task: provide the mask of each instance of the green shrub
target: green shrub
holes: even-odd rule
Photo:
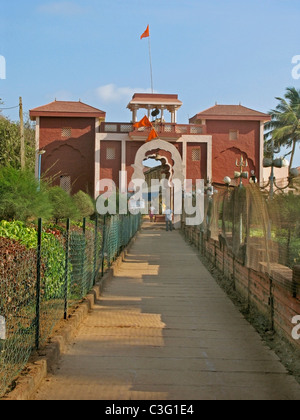
[[[43,233],[42,238],[42,262],[44,266],[44,271],[42,287],[43,291],[43,297],[45,300],[56,299],[62,299],[64,296],[65,272],[65,251],[64,246],[60,242],[53,234]],[[69,264],[69,277],[68,282],[70,286],[70,274],[72,270],[71,264]]]
[[[60,220],[69,218],[72,219],[77,219],[79,216],[79,211],[76,206],[74,201],[71,196],[60,187],[56,186],[49,189],[49,196],[53,209],[52,214],[57,223]]]
[[[11,220],[17,220],[26,221],[30,219],[35,219],[39,217],[46,219],[50,218],[52,213],[52,206],[48,196],[47,188],[45,184],[41,181],[40,186],[33,173],[27,170],[22,171],[11,167],[0,167],[0,219]]]
[[[7,319],[12,319],[17,316],[22,306],[30,305],[35,300],[36,282],[36,276],[37,272],[36,268],[37,260],[35,250],[29,249],[19,242],[11,239],[0,236],[0,310]]]
[[[19,242],[27,248],[32,249],[37,247],[37,232],[34,228],[30,228],[26,226],[23,222],[19,221],[10,222],[3,220],[0,223],[0,237],[4,238],[8,238]]]
[[[79,211],[81,219],[82,218],[86,218],[91,216],[94,214],[95,210],[94,202],[90,196],[82,191],[79,191],[73,198],[76,205]]]
[[[10,121],[5,118],[0,118],[0,166],[11,166],[17,169],[21,169],[20,148],[20,127],[19,123]],[[25,145],[25,149],[26,167],[34,172],[35,162],[35,131],[32,121],[28,120],[24,122]]]
[[[42,254],[43,282],[42,286],[43,294],[43,299],[47,300],[57,298],[62,298],[64,293],[65,271],[65,250],[62,238],[60,239],[50,233],[42,232],[42,244],[41,248]],[[27,227],[24,223],[17,221],[14,222],[0,221],[0,237],[17,241],[28,249],[37,249],[37,232],[35,228]],[[72,267],[70,264],[69,268],[72,272]]]

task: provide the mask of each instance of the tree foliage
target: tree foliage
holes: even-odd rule
[[[17,169],[21,167],[20,158],[20,128],[19,123],[12,122],[5,118],[0,116],[0,166],[11,166]],[[35,134],[34,129],[31,122],[28,119],[24,124],[25,143],[26,163],[26,167],[31,170],[33,170],[35,162]]]
[[[0,167],[0,219],[25,221],[41,217],[47,219],[51,217],[52,211],[52,205],[48,196],[47,186],[43,183],[39,184],[34,175],[30,170],[21,171],[12,167]]]
[[[88,217],[92,216],[94,214],[95,210],[94,202],[90,196],[82,191],[80,191],[76,194],[75,194],[73,198],[77,207],[79,211],[80,215],[81,218]]]
[[[49,197],[52,204],[53,209],[52,214],[54,218],[57,221],[68,218],[73,219],[77,219],[79,216],[79,212],[74,201],[71,196],[60,187],[56,186],[49,189]]]
[[[293,87],[288,87],[283,98],[278,97],[276,98],[279,102],[275,109],[270,111],[270,113],[272,120],[265,125],[267,132],[265,138],[268,143],[272,139],[276,146],[285,146],[292,149],[290,163],[290,168],[292,167],[296,146],[300,139],[300,90]]]

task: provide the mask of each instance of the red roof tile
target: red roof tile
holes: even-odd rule
[[[182,103],[178,98],[178,95],[174,94],[158,94],[140,93],[136,93],[128,105],[129,110],[134,105],[151,105],[159,107],[159,106],[164,105],[169,106],[167,105],[181,107]]]
[[[197,120],[202,119],[241,119],[252,120],[267,121],[271,119],[270,115],[245,107],[241,105],[216,105],[212,107],[195,115],[194,117],[190,119],[190,123],[193,123]]]
[[[35,119],[35,117],[42,116],[58,116],[87,117],[104,117],[105,119],[106,114],[105,112],[81,102],[61,101],[55,101],[49,104],[30,110],[30,115],[31,119]]]

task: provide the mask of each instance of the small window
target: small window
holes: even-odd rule
[[[230,130],[229,133],[229,139],[230,141],[234,141],[238,140],[239,136],[239,131],[237,130]]]
[[[62,128],[62,130],[61,134],[62,138],[70,138],[72,134],[72,132],[71,128],[67,128],[69,127],[65,128]]]
[[[106,159],[109,160],[115,160],[116,158],[116,149],[113,147],[108,147],[106,151]]]
[[[201,159],[201,152],[200,148],[196,148],[192,149],[192,161],[197,162],[199,162]]]
[[[70,194],[71,192],[71,177],[69,176],[61,176],[60,179],[60,187],[65,191]]]

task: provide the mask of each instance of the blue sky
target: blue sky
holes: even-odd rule
[[[293,86],[300,89],[300,79],[296,80],[292,77],[292,58],[300,53],[300,0],[101,0],[49,1],[26,0],[0,0],[0,54],[6,58],[6,80],[0,80],[0,96],[8,108],[17,105],[19,96],[23,97],[25,111],[55,100],[81,100],[107,112],[107,121],[129,121],[131,116],[126,107],[134,92],[150,91],[148,40],[139,38],[150,23],[154,87],[156,92],[178,94],[183,103],[178,115],[178,123],[187,123],[189,117],[215,104],[239,104],[265,112],[275,107],[277,103],[275,97],[284,95],[286,87]],[[15,121],[18,117],[17,110],[8,110],[3,113]],[[300,153],[298,149],[295,165],[300,165]]]

